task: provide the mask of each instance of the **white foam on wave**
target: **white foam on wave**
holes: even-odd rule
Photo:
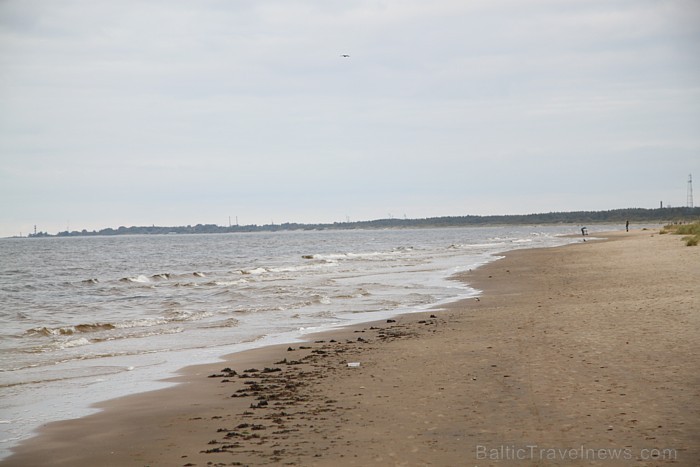
[[[204,311],[188,311],[180,310],[172,312],[168,315],[169,320],[178,322],[187,321],[196,321],[208,318],[214,316],[214,312]]]
[[[493,247],[501,245],[505,245],[505,242],[494,242],[490,243],[479,243],[463,244],[459,244],[453,245],[458,248],[469,249],[467,250],[474,249],[493,248]]]
[[[65,349],[89,345],[91,344],[91,341],[85,338],[80,338],[61,342],[56,344],[57,349]]]
[[[344,260],[367,260],[391,258],[404,254],[413,250],[413,247],[399,247],[389,251],[356,252],[338,253],[304,255],[303,258],[308,259],[312,259],[333,262]]]
[[[157,318],[147,318],[125,321],[118,323],[114,325],[115,328],[124,329],[134,328],[141,327],[151,327],[160,325],[168,323],[168,320],[162,317]]]
[[[139,275],[135,277],[126,277],[122,279],[120,280],[124,282],[143,283],[150,283],[151,281],[147,276],[143,275]]]
[[[155,274],[152,276],[151,277],[152,279],[161,280],[165,280],[170,279],[172,275],[168,273],[163,273],[159,274]]]
[[[308,304],[314,304],[312,303],[327,305],[331,304],[332,302],[331,298],[327,296],[318,294],[314,294],[313,296],[312,294],[312,301]]]
[[[140,333],[131,337],[143,338],[168,335],[177,334],[184,332],[184,328],[180,327],[176,327],[168,329],[159,331],[153,331]]]
[[[28,329],[24,334],[28,336],[43,336],[48,337],[69,336],[78,333],[90,333],[114,329],[114,325],[110,323],[89,323],[87,324],[80,324],[72,326],[68,326],[53,328],[45,327]]]
[[[242,271],[243,274],[254,275],[260,275],[268,272],[268,270],[262,267]]]
[[[206,285],[220,286],[227,287],[238,285],[245,284],[249,282],[248,280],[242,278],[237,280],[227,281],[220,280],[207,283]]]
[[[335,261],[322,261],[324,262],[284,267],[270,268],[269,271],[276,273],[291,273],[309,271],[319,269],[323,269],[335,267],[339,264]]]

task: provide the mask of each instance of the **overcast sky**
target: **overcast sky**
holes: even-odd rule
[[[327,222],[384,218],[587,210],[685,205],[688,174],[696,174],[696,205],[700,203],[700,2],[693,0],[255,0],[200,1],[0,0],[0,237],[38,230],[51,232],[137,225],[227,224],[229,216],[240,223]]]

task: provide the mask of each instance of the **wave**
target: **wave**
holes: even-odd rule
[[[172,276],[172,274],[168,273],[163,273],[159,274],[155,274],[151,276],[151,279],[158,280],[166,280],[171,278]]]
[[[207,328],[224,328],[237,327],[240,321],[234,318],[229,318],[224,320],[213,322],[202,327]]]
[[[298,266],[291,266],[271,268],[267,271],[277,273],[294,273],[301,272],[310,271],[335,267],[339,264],[337,261],[326,260],[322,260],[322,261],[309,264],[305,264]]]
[[[88,324],[82,324],[71,326],[53,328],[45,327],[28,329],[25,333],[25,335],[34,336],[38,335],[45,336],[60,336],[73,335],[77,333],[89,333],[115,329],[116,325],[109,323],[92,323]]]
[[[319,294],[312,294],[311,297],[312,301],[309,303],[314,304],[319,304],[328,305],[332,303],[332,300],[327,296]]]
[[[366,297],[372,295],[371,292],[370,292],[365,289],[359,288],[361,289],[358,289],[352,293],[344,294],[340,293],[333,296],[332,298],[337,299],[352,299]]]
[[[119,282],[132,283],[142,283],[146,284],[154,282],[166,281],[177,278],[192,277],[192,276],[202,278],[207,277],[205,273],[201,272],[186,273],[188,274],[161,273],[151,274],[153,275],[140,274],[133,276],[128,276],[118,279]],[[84,284],[97,284],[101,282],[99,278],[91,278],[79,281]]]
[[[129,320],[113,324],[116,329],[127,329],[141,327],[151,327],[166,324],[170,321],[162,317],[157,318],[145,318],[133,320]]]
[[[213,312],[203,311],[178,311],[168,312],[165,316],[160,317],[136,319],[113,323],[94,323],[52,328],[48,327],[34,328],[27,330],[24,334],[28,336],[44,336],[48,337],[57,336],[70,336],[76,334],[94,333],[122,329],[144,328],[157,326],[175,322],[196,321],[208,318],[215,315]]]
[[[318,312],[312,313],[308,315],[310,317],[327,319],[325,318],[337,318],[337,314],[331,311],[325,310]],[[292,317],[296,318],[298,318],[302,317],[298,314],[297,314]]]
[[[239,280],[227,281],[217,280],[205,283],[202,285],[209,286],[231,286],[243,284],[248,283],[249,281],[245,279],[237,279]]]
[[[135,277],[125,277],[120,279],[121,282],[125,282],[144,283],[150,283],[151,281],[149,278],[144,275],[139,275]]]
[[[148,283],[155,281],[161,281],[166,280],[173,279],[176,275],[172,273],[158,273],[152,275],[149,277],[143,274],[140,274],[134,277],[125,277],[120,279],[121,282]],[[184,274],[179,276],[186,277],[191,276],[203,278],[207,276],[201,272],[195,272],[186,275]]]
[[[245,275],[258,275],[263,274],[268,272],[268,270],[262,267],[252,269],[248,270],[241,270],[241,273]]]
[[[196,321],[214,316],[214,313],[210,312],[199,312],[181,311],[172,311],[167,314],[167,321],[179,322],[192,321]]]
[[[32,328],[24,332],[24,336],[64,337],[79,334],[85,334],[116,330],[159,326],[170,322],[187,321],[192,321],[205,318],[213,314],[209,312],[175,312],[169,317],[145,318],[112,323],[94,323],[82,324],[52,328],[48,327]]]
[[[303,254],[301,259],[321,261],[331,263],[335,263],[339,261],[385,261],[400,257],[415,250],[414,247],[408,246],[399,246],[401,247],[396,247],[389,251],[378,251],[351,253],[352,252],[344,253]]]
[[[112,341],[127,339],[138,339],[164,335],[176,334],[184,332],[184,328],[179,327],[160,328],[156,328],[152,330],[135,328],[128,332],[112,334],[91,336],[89,338],[83,337],[53,340],[51,342],[23,350],[24,353],[34,354],[52,352],[64,350]],[[107,356],[122,355],[118,353],[112,354],[105,354],[93,355],[89,353],[81,353],[80,355],[69,360],[82,360],[98,358]],[[149,353],[143,350],[135,352],[135,354],[144,353]]]
[[[91,344],[91,341],[83,337],[80,338],[66,341],[59,344],[59,348],[66,349],[64,348],[69,348],[83,346]]]
[[[496,241],[489,243],[474,243],[464,244],[456,243],[451,245],[446,249],[459,249],[468,250],[477,249],[492,248],[501,245],[505,245],[508,243],[505,241]]]
[[[150,337],[174,334],[178,334],[184,332],[184,328],[180,327],[172,327],[174,328],[161,329],[149,331],[144,331],[138,332],[119,335],[110,336],[106,338],[101,338],[95,339],[90,343],[96,343],[108,341],[112,341],[124,339],[131,339],[146,338]]]

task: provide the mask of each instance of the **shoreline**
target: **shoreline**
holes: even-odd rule
[[[461,277],[483,293],[478,300],[469,299],[441,306],[439,310],[400,315],[394,322],[365,323],[308,337],[310,343],[274,346],[228,355],[225,362],[185,368],[173,387],[101,403],[102,412],[84,418],[49,424],[36,436],[18,446],[0,465],[178,465],[291,463],[298,465],[436,464],[475,463],[487,465],[509,461],[507,454],[528,445],[567,449],[582,447],[627,449],[638,456],[642,449],[675,449],[677,464],[690,465],[700,457],[698,346],[690,336],[698,326],[697,292],[690,288],[687,274],[697,273],[698,251],[684,246],[678,237],[654,235],[652,230],[604,235],[609,241],[580,243],[539,250],[516,250]],[[636,277],[628,283],[616,268]],[[637,312],[628,311],[619,311],[634,301]],[[616,282],[615,290],[605,291],[608,281]],[[692,314],[671,305],[685,304]],[[629,289],[646,296],[637,300]],[[359,368],[349,368],[348,362],[359,362]],[[658,308],[666,310],[664,316],[653,313]],[[628,373],[646,368],[655,372]]]

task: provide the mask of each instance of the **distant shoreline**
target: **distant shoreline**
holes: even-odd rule
[[[639,208],[630,208],[601,211],[556,212],[518,215],[499,215],[479,216],[475,215],[434,217],[430,218],[410,219],[392,218],[350,222],[318,223],[288,223],[259,225],[255,224],[221,226],[214,224],[202,224],[182,226],[138,226],[111,228],[90,231],[84,230],[64,231],[53,234],[41,231],[25,236],[9,238],[30,238],[131,235],[157,235],[180,234],[268,232],[310,230],[342,230],[404,228],[427,228],[543,224],[572,224],[581,225],[601,223],[608,224],[629,222],[633,223],[667,223],[693,221],[700,219],[700,207],[691,208],[680,207],[651,209]]]

